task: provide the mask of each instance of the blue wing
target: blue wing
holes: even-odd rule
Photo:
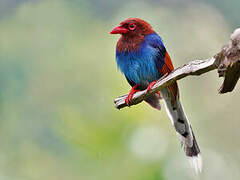
[[[156,33],[152,34],[151,34],[145,37],[145,41],[152,47],[155,49],[157,53],[156,54],[154,58],[154,61],[157,68],[159,70],[162,68],[164,66],[165,62],[166,49],[160,36]],[[161,76],[165,75],[163,74],[159,71],[160,74],[161,74]]]
[[[156,48],[158,53],[157,54],[154,60],[155,60],[155,63],[158,70],[161,75],[161,76],[171,73],[174,69],[171,59],[162,41],[161,37],[156,34],[151,34],[153,35],[149,35],[149,37],[146,37],[146,39],[152,47]],[[173,104],[175,104],[175,102],[179,95],[177,82],[176,82],[172,84],[168,87],[168,90],[171,95],[172,95],[173,99]]]

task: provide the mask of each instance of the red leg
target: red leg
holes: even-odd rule
[[[139,91],[141,91],[136,89],[137,87],[137,85],[136,85],[134,86],[133,86],[130,92],[125,100],[125,103],[129,106],[130,101],[132,100],[133,94]]]
[[[147,90],[147,91],[151,90],[154,85],[156,84],[157,80],[152,82],[148,85]]]

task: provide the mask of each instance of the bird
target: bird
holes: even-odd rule
[[[116,48],[116,60],[117,66],[125,76],[127,81],[130,85],[132,87],[128,95],[125,100],[126,104],[130,105],[134,94],[139,91],[147,89],[147,91],[151,90],[158,79],[171,73],[174,69],[172,61],[168,52],[167,51],[162,39],[153,29],[149,23],[139,18],[128,18],[115,27],[110,32],[110,34],[120,34],[120,38],[117,43]],[[190,161],[191,164],[197,173],[201,172],[202,168],[202,160],[200,150],[191,126],[182,106],[180,100],[178,83],[175,82],[165,88],[145,99],[148,104],[157,110],[161,110],[161,106],[160,101],[163,99],[166,111],[175,129],[176,133],[180,140],[186,155]]]

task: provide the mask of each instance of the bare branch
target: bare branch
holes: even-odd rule
[[[190,75],[200,75],[207,72],[217,68],[218,67],[215,63],[216,59],[214,58],[210,58],[212,59],[202,60],[196,60],[184,65],[181,67],[174,70],[173,72],[166,76],[158,80],[158,81],[148,93],[147,92],[146,90],[138,92],[134,94],[131,102],[130,105],[134,105],[139,103],[143,101],[146,97],[152,94],[157,92],[166,87],[175,81],[183,78]],[[125,97],[126,99],[127,95],[125,95],[115,99],[114,103],[116,108],[120,109],[127,106],[125,102]]]
[[[224,76],[224,81],[220,89],[219,88],[219,93],[225,93],[230,92],[233,90],[237,83],[240,77],[240,27],[238,30],[237,28],[231,36],[231,40],[227,45],[223,47],[222,51],[219,53],[219,57],[221,58],[220,64],[218,70],[220,76]]]
[[[147,97],[155,93],[168,86],[172,83],[176,81],[191,75],[200,75],[218,68],[219,76],[225,77],[224,82],[220,90],[220,93],[223,93],[232,91],[236,84],[240,76],[240,30],[236,30],[231,37],[231,42],[222,49],[223,50],[213,57],[205,60],[195,60],[176,69],[174,71],[158,80],[151,90],[147,92],[146,90],[141,91],[134,94],[131,103],[130,101],[130,106],[135,105],[143,101]],[[115,107],[120,109],[128,106],[125,102],[127,95],[124,95],[119,97],[114,100]]]

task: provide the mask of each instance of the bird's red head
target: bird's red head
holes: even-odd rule
[[[143,20],[138,18],[129,18],[120,23],[120,25],[112,29],[113,30],[109,33],[112,34],[120,34],[124,36],[128,36],[141,35],[146,35],[150,34],[154,32],[150,24]]]

